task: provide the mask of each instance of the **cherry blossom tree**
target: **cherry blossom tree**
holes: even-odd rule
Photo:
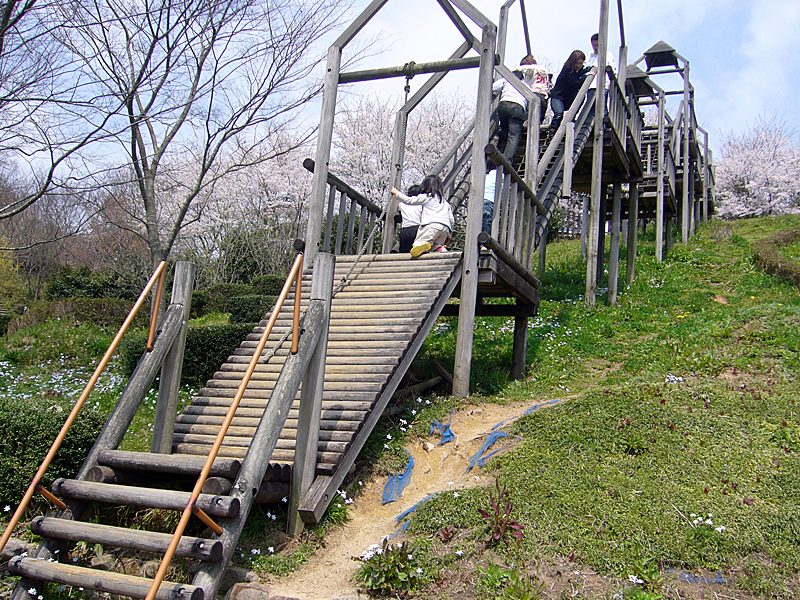
[[[717,214],[722,218],[729,219],[800,212],[800,141],[796,131],[787,128],[785,121],[774,115],[757,117],[753,126],[742,134],[731,132],[723,135],[721,152],[716,164]]]

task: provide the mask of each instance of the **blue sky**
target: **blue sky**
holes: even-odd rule
[[[712,149],[719,147],[721,132],[744,132],[759,115],[777,113],[790,128],[800,129],[800,112],[789,105],[800,97],[800,78],[797,67],[798,48],[792,41],[800,37],[800,0],[673,0],[669,2],[646,0],[623,0],[623,16],[630,63],[659,40],[664,40],[690,62],[690,79],[696,90],[696,110],[699,123],[709,132]],[[446,59],[463,40],[434,0],[390,0],[359,36],[377,36],[386,51],[362,63],[362,68],[401,65],[408,61],[421,62]],[[599,25],[599,0],[543,1],[527,0],[526,4],[533,54],[558,68],[574,48],[590,51],[589,38]],[[525,52],[519,5],[512,6],[506,65],[516,64]],[[349,91],[401,97],[404,82],[400,79],[352,85]],[[462,93],[473,99],[477,82],[477,71],[447,75],[445,91]],[[612,1],[609,25],[611,50],[617,55],[620,38],[616,2]],[[501,2],[496,0],[474,0],[473,5],[497,23]],[[663,77],[659,84],[674,89],[682,87],[681,81],[670,81]],[[419,86],[426,76],[417,76],[411,86]],[[356,11],[368,4],[367,0],[357,0]]]

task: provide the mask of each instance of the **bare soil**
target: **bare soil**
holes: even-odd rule
[[[485,438],[496,424],[515,420],[531,407],[544,404],[541,400],[532,400],[528,403],[513,402],[506,405],[487,404],[466,406],[452,416],[451,427],[456,436],[455,441],[425,450],[422,443],[437,444],[437,436],[406,446],[416,461],[411,481],[404,490],[400,500],[385,505],[381,504],[385,478],[365,482],[363,493],[349,507],[350,522],[327,536],[325,546],[317,552],[310,562],[299,570],[269,583],[270,593],[305,600],[329,600],[333,598],[358,597],[358,592],[351,581],[359,563],[351,559],[361,555],[370,544],[380,544],[384,536],[391,535],[397,531],[396,517],[430,494],[446,490],[458,490],[480,485],[485,486],[493,483],[493,479],[477,468],[465,474],[470,457],[479,450]]]

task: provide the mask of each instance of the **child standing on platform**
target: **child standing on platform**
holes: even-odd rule
[[[390,192],[398,198],[404,204],[422,206],[422,214],[418,231],[410,251],[411,256],[415,258],[429,251],[436,251],[447,242],[451,234],[454,221],[450,204],[443,199],[444,193],[443,186],[439,176],[431,175],[424,179],[421,185],[422,193],[416,196],[407,196],[395,188],[391,188]]]

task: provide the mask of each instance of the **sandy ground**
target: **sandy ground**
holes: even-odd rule
[[[325,600],[360,597],[350,579],[360,564],[351,558],[359,555],[371,544],[379,544],[384,536],[393,534],[397,530],[396,517],[430,494],[445,490],[454,490],[489,484],[494,480],[477,468],[465,474],[470,457],[477,452],[494,426],[503,421],[513,421],[533,406],[542,405],[542,401],[532,400],[528,403],[513,402],[506,405],[494,405],[468,406],[452,416],[451,428],[457,437],[454,441],[426,451],[420,442],[405,447],[413,455],[415,462],[411,483],[404,489],[400,500],[382,506],[381,502],[385,478],[367,483],[362,494],[349,508],[350,522],[327,536],[325,547],[319,550],[309,563],[296,572],[268,583],[271,594],[306,600]],[[435,444],[439,438],[433,435],[428,441]]]

